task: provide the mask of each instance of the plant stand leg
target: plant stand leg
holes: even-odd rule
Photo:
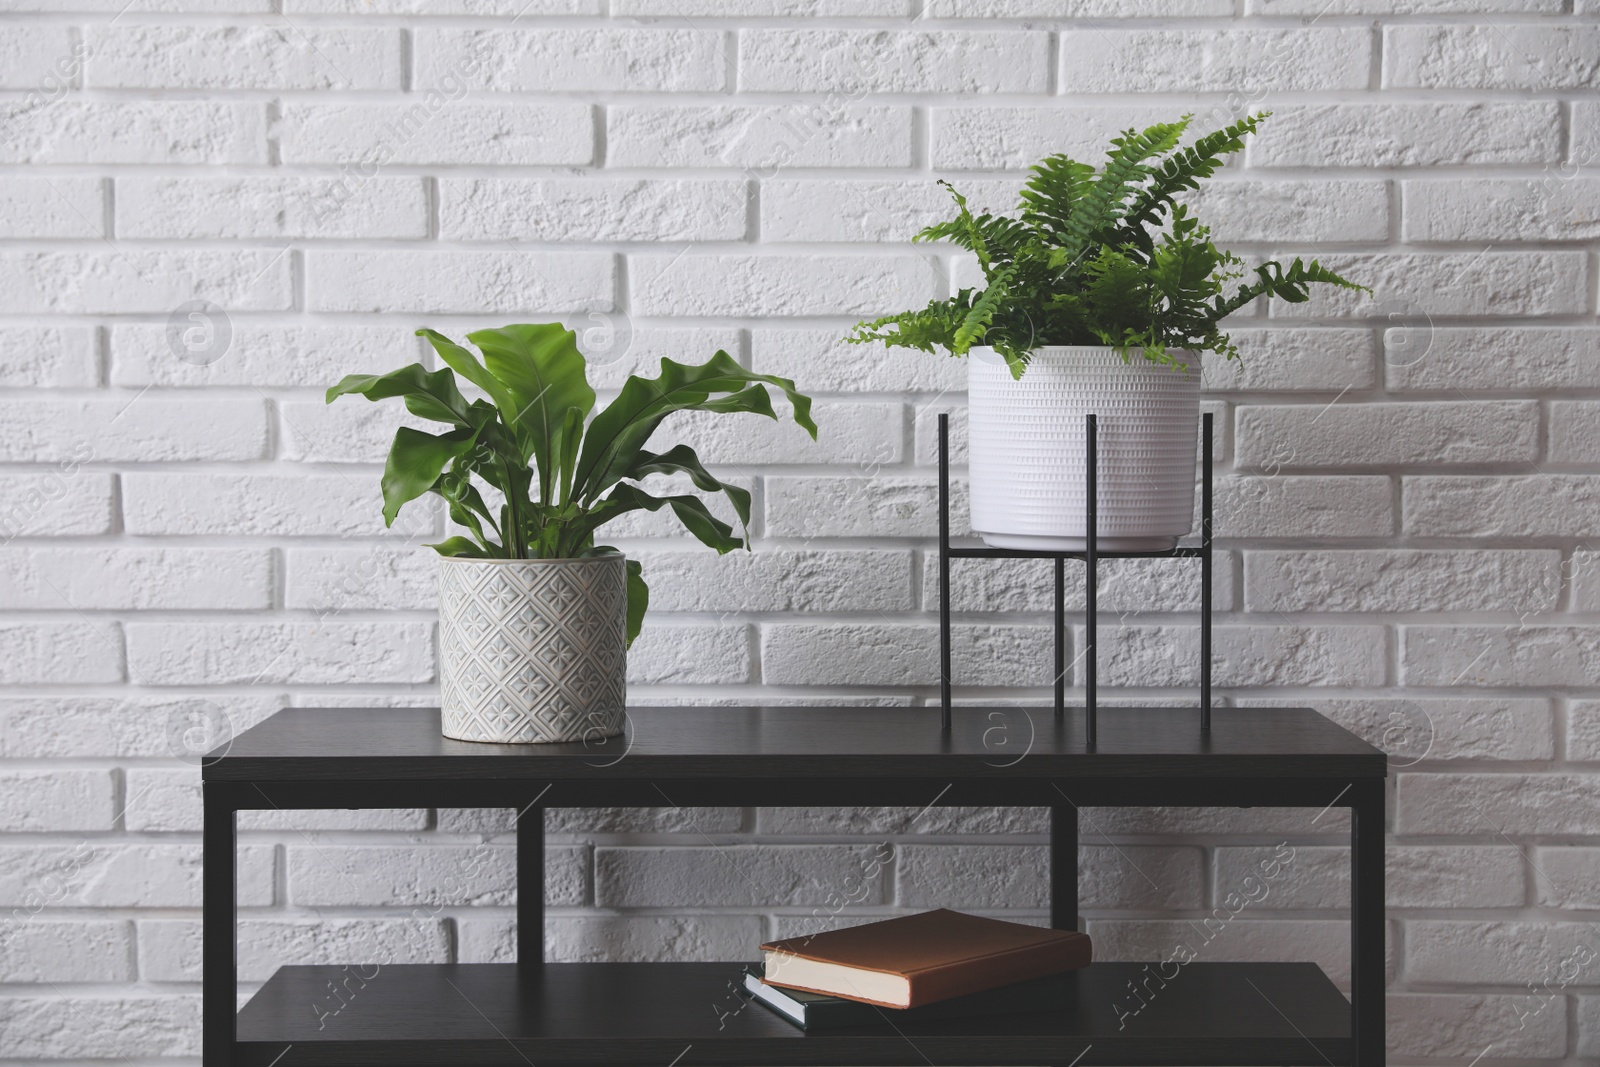
[[[544,807],[530,806],[522,810],[517,821],[517,934],[516,957],[519,964],[542,964],[544,960],[544,894],[545,890]]]
[[[1385,948],[1386,936],[1385,899],[1385,802],[1383,781],[1363,781],[1352,786],[1352,833],[1351,992],[1355,1067],[1382,1067],[1385,1061]]]
[[[203,1036],[202,1059],[204,1067],[233,1067],[236,1036],[237,1005],[236,910],[236,811],[231,797],[215,784],[203,785],[203,891],[202,914],[203,952]]]
[[[1078,930],[1078,810],[1069,803],[1051,807],[1050,838],[1050,924],[1053,929]]]

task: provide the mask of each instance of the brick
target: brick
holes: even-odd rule
[[[124,677],[124,656],[120,636],[115,624],[82,622],[0,622],[0,683],[13,685],[112,682],[122,681]]]
[[[749,417],[729,418],[726,414],[713,412],[685,412],[674,415],[663,429],[676,441],[691,446],[704,463],[744,467],[749,464],[786,465],[832,464],[863,470],[900,462],[904,435],[904,405],[896,403],[823,402],[813,405],[812,416],[819,430],[816,440],[792,421],[787,405],[779,405],[777,421]]]
[[[831,806],[827,807],[779,807],[758,809],[759,831],[764,834],[835,836],[841,834],[875,835],[902,834],[957,835],[1040,834],[1049,831],[1049,808],[987,807],[980,808],[929,806],[922,808]],[[929,796],[930,804],[936,794],[935,789]]]
[[[902,686],[935,684],[939,679],[938,630],[932,626],[891,623],[837,623],[791,624],[775,623],[764,626],[761,643],[763,682],[772,685],[849,685]],[[956,625],[952,632],[953,670],[957,684],[965,686],[1020,686],[1049,684],[1053,674],[1053,637],[1049,628],[1038,626],[990,625]]]
[[[1304,476],[1279,475],[1262,477],[1223,477],[1216,479],[1214,509],[1217,536],[1230,538],[1355,537],[1381,537],[1393,534],[1395,525],[1391,480],[1380,476],[1338,475]]]
[[[911,0],[613,0],[611,10],[614,15],[640,16],[781,17],[805,16],[856,17],[899,16],[912,13]]]
[[[1600,872],[1600,849],[1589,847],[1555,847],[1543,846],[1538,848],[1531,862],[1534,869],[1532,880],[1538,905],[1546,907],[1574,910],[1591,910],[1599,906],[1595,902],[1600,896],[1595,876]]]
[[[299,965],[327,965],[358,964],[359,975],[371,975],[371,966],[380,967],[378,975],[367,980],[372,996],[381,996],[385,976],[382,969],[395,964],[450,963],[450,936],[445,924],[423,912],[403,918],[320,919],[316,922],[245,920],[238,923],[238,964],[241,981],[266,981],[278,967],[290,962]],[[155,924],[141,923],[141,944],[145,927]]]
[[[1460,241],[1505,240],[1581,241],[1600,233],[1600,180],[1547,173],[1537,178],[1436,181],[1409,181],[1402,183],[1404,210],[1403,237],[1409,241]]]
[[[0,999],[0,1025],[8,1035],[7,1055],[22,1057],[41,1057],[55,1060],[151,1057],[198,1057],[201,1052],[201,996],[142,993],[118,996],[95,993],[73,996],[54,995],[43,997],[16,995]]]
[[[722,557],[706,551],[630,552],[630,557],[639,559],[650,587],[652,612],[795,612],[912,611],[911,553],[903,551],[793,551],[782,549],[763,549],[749,553],[731,553]]]
[[[186,302],[203,298],[232,311],[286,310],[291,304],[289,258],[269,250],[131,250],[123,251],[11,251],[0,253],[0,313],[75,314],[155,313],[165,315]]]
[[[313,251],[306,255],[308,305],[312,310],[342,312],[510,312],[537,306],[543,313],[613,307],[616,268],[612,257],[607,254],[480,251],[389,251]]]
[[[1579,699],[1569,704],[1567,719],[1566,752],[1568,758],[1575,761],[1600,762],[1600,702]]]
[[[1561,158],[1559,109],[1554,101],[1400,101],[1372,103],[1274,103],[1272,117],[1263,134],[1252,139],[1247,151],[1251,167],[1398,167],[1551,162]]]
[[[60,91],[66,86],[79,87],[78,76],[81,70],[82,47],[74,42],[69,26],[33,25],[13,22],[9,25],[5,40],[0,41],[0,89],[40,89]]]
[[[890,351],[878,344],[852,345],[843,342],[843,330],[767,329],[752,330],[752,370],[793,378],[808,394],[894,392],[910,391],[940,393],[965,390],[967,371],[963,360],[900,350]]]
[[[85,36],[93,55],[87,67],[89,85],[95,88],[226,90],[327,90],[331,89],[396,90],[401,88],[401,34],[390,28],[235,26],[218,28],[169,25],[123,25],[90,26]]]
[[[6,800],[0,806],[0,831],[24,833],[59,831],[112,830],[115,819],[112,774],[105,770],[10,770],[0,771],[0,793]]]
[[[1406,331],[1391,331],[1386,335],[1385,378],[1390,390],[1445,389],[1470,391],[1584,388],[1600,385],[1600,330],[1568,327],[1503,327],[1465,328],[1424,325],[1419,338],[1406,337]]]
[[[1543,835],[1600,833],[1600,782],[1591,774],[1436,774],[1410,773],[1400,775],[1397,788],[1396,831],[1405,834]]]
[[[421,544],[404,547],[368,545],[356,547],[320,547],[290,548],[284,551],[285,567],[284,607],[324,612],[436,610],[439,567],[437,553]]]
[[[267,13],[271,11],[270,6],[260,0],[199,0],[195,3],[181,5],[174,0],[155,0],[148,6],[140,10],[147,13],[191,14],[224,13]],[[7,11],[53,12],[100,12],[119,13],[123,8],[115,0],[8,0]]]
[[[598,847],[595,854],[595,900],[600,907],[835,906],[836,901],[871,904],[884,903],[886,858],[881,846],[809,845],[729,845],[717,847],[627,848]]]
[[[747,236],[747,191],[743,181],[719,180],[456,178],[443,176],[439,181],[441,237],[451,240],[476,241],[528,240],[537,241],[740,241]]]
[[[1291,15],[1351,14],[1400,15],[1476,14],[1496,12],[1535,13],[1559,13],[1563,9],[1560,0],[1335,0],[1320,8],[1315,6],[1314,0],[1248,0],[1247,9],[1251,15]]]
[[[1588,536],[1600,520],[1600,477],[1571,474],[1529,474],[1515,476],[1419,475],[1402,478],[1402,505],[1404,533],[1425,536],[1510,537],[1519,536]]]
[[[0,538],[7,542],[16,537],[47,535],[54,537],[92,535],[110,531],[113,519],[113,480],[110,475],[85,472],[73,463],[58,465],[58,470],[42,473],[0,474]]]
[[[267,163],[266,115],[263,103],[186,100],[141,100],[133,101],[61,99],[41,107],[15,101],[0,102],[0,162],[52,164],[96,163],[250,164]]]
[[[948,32],[861,31],[832,29],[743,30],[739,35],[740,91],[751,92],[946,93],[1041,93],[1049,91],[1049,35],[1032,31]]]
[[[37,547],[14,547],[0,565],[0,607],[31,610],[100,609],[149,610],[194,609],[258,609],[272,607],[272,559],[266,550],[139,548],[99,546],[93,551]]]
[[[1195,215],[1211,228],[1217,242],[1309,242],[1352,243],[1362,241],[1385,242],[1389,235],[1388,185],[1382,181],[1318,178],[1309,180],[1258,181],[1254,180],[1214,181],[1183,197]]]
[[[1387,998],[1387,1041],[1389,1053],[1402,1057],[1454,1057],[1469,1060],[1486,1052],[1489,1058],[1560,1058],[1567,1051],[1567,1003],[1564,999],[1552,1000],[1543,1012],[1532,1012],[1527,995],[1390,993]]]
[[[96,399],[0,399],[0,460],[15,462],[55,462],[79,457],[87,444],[97,462],[162,462],[200,460],[247,460],[265,458],[268,446],[266,403],[260,398],[169,398],[158,395]]]
[[[1281,841],[1285,835],[1333,834],[1348,840],[1349,821],[1344,809],[1330,808],[1323,811],[1301,808],[1209,808],[1142,807],[1138,808],[1080,808],[1080,831],[1087,840],[1104,840],[1114,836],[1154,834],[1168,835],[1231,834],[1265,835]]]
[[[124,825],[127,830],[135,832],[197,832],[203,829],[203,811],[200,776],[195,768],[172,769],[166,768],[134,767],[125,771]]]
[[[1545,685],[1593,685],[1600,672],[1600,629],[1580,626],[1403,626],[1401,665],[1406,685],[1522,685],[1535,678]]]
[[[1239,92],[1242,86],[1255,92],[1366,89],[1373,36],[1362,27],[1317,27],[1293,29],[1253,29],[1247,33],[1234,29],[1125,29],[1065,30],[1060,35],[1060,83],[1062,91],[1095,93],[1132,85],[1144,92]]]
[[[271,831],[301,833],[312,831],[419,831],[429,828],[430,814],[426,809],[340,809],[334,810],[288,809],[248,811],[238,813],[237,823],[239,831]],[[315,702],[320,703],[326,698],[319,698]]]
[[[1555,401],[1549,405],[1549,459],[1558,462],[1592,464],[1600,461],[1600,417],[1600,404],[1589,402]]]
[[[592,839],[595,835],[675,833],[734,833],[742,828],[742,808],[665,807],[661,808],[547,808],[544,812],[544,824],[547,835],[575,835],[583,839]],[[491,836],[512,835],[517,827],[516,809],[439,809],[437,827],[441,833],[464,833]]]
[[[73,239],[98,239],[104,236],[105,199],[102,181],[91,178],[41,178],[11,177],[0,191],[0,238]]]
[[[935,272],[923,257],[908,255],[803,255],[787,254],[721,255],[629,256],[631,307],[637,315],[790,316],[880,313],[925,301],[933,296]]]
[[[381,496],[375,477],[371,483],[347,475],[205,474],[165,474],[136,472],[122,475],[125,522],[128,532],[136,534],[182,534],[219,533],[233,535],[291,536],[343,535],[382,535]],[[431,538],[437,529],[430,504],[412,504],[397,518],[393,532],[404,539]]]
[[[401,402],[393,400],[370,402],[354,397],[329,405],[322,399],[298,401],[282,400],[274,404],[279,424],[280,459],[306,463],[354,463],[381,464],[386,461],[398,428],[405,426],[436,434],[446,431],[447,426],[409,414]]]
[[[68,388],[96,385],[99,373],[94,328],[82,326],[0,325],[0,388]]]
[[[814,538],[819,537],[931,537],[937,534],[938,514],[937,482],[925,475],[874,475],[868,472],[862,476],[807,477],[767,477],[766,533],[771,536]],[[968,529],[965,484],[951,486],[951,533],[959,537]]]
[[[38,697],[17,696],[0,699],[0,757],[32,759],[114,757],[150,757],[193,756],[191,748],[206,744],[206,735],[211,732],[220,742],[239,733],[275,712],[282,705],[276,697],[203,696],[141,697],[100,696]]]
[[[1383,84],[1385,88],[1478,89],[1578,89],[1591,87],[1600,71],[1600,31],[1592,26],[1483,25],[1457,24],[1453,25],[1388,25],[1384,27],[1383,57]]]
[[[1418,698],[1318,699],[1316,710],[1389,754],[1391,767],[1402,768],[1427,760],[1451,760],[1455,759],[1521,761],[1551,760],[1554,756],[1554,738],[1551,709],[1546,699],[1493,697]],[[1283,706],[1284,697],[1268,698],[1236,698],[1238,706]]]
[[[1350,859],[1348,848],[1301,845],[1294,846],[1291,859],[1284,859],[1279,846],[1219,847],[1213,853],[1211,901],[1222,906],[1231,892],[1251,897],[1250,909],[1275,910],[1344,908],[1349,907]],[[1271,879],[1263,876],[1275,869],[1277,873]]]
[[[290,845],[285,849],[290,897],[297,906],[506,906],[516,899],[515,848],[507,845],[462,845],[438,844],[422,850],[414,846]],[[545,901],[552,906],[582,905],[588,900],[588,848],[546,847]]]
[[[1221,0],[1178,0],[1158,3],[1153,0],[997,0],[929,0],[922,9],[929,17],[970,18],[1129,18],[1159,15],[1169,17],[1233,14],[1233,6]]]
[[[32,919],[9,928],[0,943],[0,962],[9,983],[111,983],[132,981],[133,939],[131,925],[123,921],[55,921]]]
[[[653,962],[668,958],[690,962],[720,962],[741,957],[766,938],[762,918],[755,915],[717,915],[661,916],[637,915],[549,916],[545,921],[545,959],[554,962]],[[510,918],[465,918],[457,921],[458,957],[460,962],[515,962],[516,921]]]
[[[127,624],[130,670],[146,684],[325,684],[429,682],[434,679],[433,627],[430,623],[375,621],[357,622],[216,622],[212,623],[140,622]]]
[[[1386,634],[1381,626],[1305,626],[1280,624],[1271,626],[1227,625],[1213,628],[1213,682],[1223,687],[1284,686],[1347,686],[1382,685],[1385,680]],[[1100,684],[1116,686],[1193,686],[1199,682],[1198,629],[1192,626],[1117,625],[1099,627]],[[1082,639],[1074,634],[1075,647],[1082,647]],[[1081,679],[1083,666],[1075,668]]]
[[[787,105],[690,106],[668,107],[640,104],[618,104],[607,107],[606,156],[609,166],[676,167],[724,167],[745,169],[753,179],[771,178],[787,166],[846,167],[904,167],[913,164],[911,109],[905,107],[863,106],[827,100]]]
[[[1576,1000],[1576,1010],[1578,1014],[1576,1053],[1581,1056],[1600,1055],[1600,1020],[1600,996],[1578,996]],[[1541,1013],[1559,1020],[1550,1024],[1551,1030],[1558,1027],[1563,1039],[1565,1035],[1566,1006],[1565,998],[1548,1002],[1556,1010]],[[1519,1006],[1524,1011],[1529,1009],[1524,999]]]
[[[117,236],[128,238],[205,239],[224,237],[261,238],[420,238],[428,236],[428,204],[423,182],[416,178],[338,178],[121,178],[116,186]]]
[[[1015,612],[1051,612],[1054,608],[1054,584],[1051,565],[1041,560],[956,560],[951,567],[952,609],[958,611]],[[1200,599],[1198,567],[1190,561],[1133,559],[1101,561],[1098,579],[1098,607],[1105,612],[1198,611]],[[1231,603],[1233,569],[1230,556],[1223,552],[1213,562],[1213,609],[1227,611]],[[1085,567],[1069,566],[1065,573],[1063,604],[1068,612],[1082,611],[1085,601]],[[938,555],[932,551],[924,554],[922,583],[924,607],[933,611],[939,604]]]
[[[1049,903],[1048,848],[1038,845],[897,845],[896,904],[921,908],[952,906],[962,909],[1045,909]],[[1152,847],[1080,847],[1078,856],[1080,908],[1200,908],[1203,897],[1201,851],[1194,848]]]
[[[594,159],[594,122],[590,107],[576,103],[481,103],[454,99],[435,90],[408,104],[366,103],[353,104],[285,103],[279,126],[280,153],[284,164],[359,164],[358,175],[389,164],[420,165],[440,164],[581,166]]]
[[[1283,550],[1245,552],[1245,603],[1250,611],[1337,611],[1392,612],[1471,610],[1528,612],[1554,610],[1560,586],[1560,557],[1555,551],[1471,550],[1365,550],[1353,551]]]
[[[655,625],[647,618],[645,627],[628,652],[627,663],[628,682],[639,684],[737,684],[752,680],[749,637],[746,627],[739,625]]]
[[[1413,920],[1405,922],[1407,980],[1415,982],[1520,984],[1529,982],[1554,981],[1561,972],[1580,985],[1593,985],[1597,965],[1595,935],[1590,923],[1565,922]]]
[[[1335,984],[1347,988],[1350,980],[1348,923],[1307,919],[1259,921],[1251,917],[1253,909],[1249,905],[1233,919],[1224,919],[1230,912],[1219,906],[1211,924],[1193,920],[1091,919],[1087,931],[1093,940],[1096,960],[1145,962],[1190,958],[1203,962],[1299,960],[1317,963]],[[1174,982],[1184,982],[1181,970]],[[1138,1025],[1135,1016],[1128,1026]]]
[[[1329,286],[1313,287],[1309,301],[1291,305],[1273,298],[1269,311],[1274,318],[1342,316],[1391,319],[1400,314],[1422,321],[1422,328],[1429,328],[1433,317],[1454,315],[1473,316],[1582,314],[1588,305],[1587,267],[1581,252],[1493,252],[1474,253],[1376,253],[1319,255],[1322,265],[1373,290],[1371,295]]]
[[[929,180],[881,181],[774,178],[761,187],[761,233],[765,241],[856,242],[909,242],[922,228],[955,216],[955,205],[946,189]],[[1020,183],[1013,181],[963,181],[956,185],[974,212],[1010,212],[1016,207]],[[915,358],[913,353],[902,353],[903,358]]]
[[[1535,401],[1450,403],[1354,403],[1240,406],[1235,415],[1236,463],[1245,468],[1387,467],[1421,464],[1460,464],[1533,461],[1539,453],[1539,407]]]
[[[145,842],[123,844],[97,839],[72,844],[0,845],[0,904],[34,910],[47,906],[86,908],[198,908],[202,902],[202,858],[200,845]],[[238,898],[240,906],[261,906],[273,904],[275,861],[271,846],[243,845],[238,850]]]
[[[423,29],[417,33],[418,88],[450,91],[464,81],[475,91],[552,92],[718,92],[725,89],[724,34],[693,25],[687,28],[595,29]]]
[[[929,109],[932,165],[939,170],[1023,170],[1049,154],[1063,153],[1080,160],[1096,159],[1104,154],[1109,131],[1133,127],[1144,128],[1153,123],[1172,120],[1171,108],[1139,105],[1093,106],[1065,108],[1052,105],[1043,107],[991,106],[933,107]]]
[[[165,325],[134,323],[114,325],[111,330],[111,384],[126,387],[161,386],[242,385],[265,387],[315,387],[323,390],[346,373],[389,369],[406,359],[421,359],[420,341],[407,326],[375,325],[286,325],[233,322],[230,345],[221,358],[204,365],[179,360],[168,342]]]
[[[432,17],[455,15],[482,16],[564,15],[600,15],[602,10],[599,0],[476,0],[349,0],[286,0],[285,9],[293,13],[359,15],[382,14]]]

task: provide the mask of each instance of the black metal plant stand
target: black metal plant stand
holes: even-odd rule
[[[1086,566],[1085,643],[1083,653],[1085,688],[1085,742],[1092,747],[1097,741],[1097,637],[1098,561],[1103,558],[1191,558],[1200,560],[1201,597],[1200,624],[1200,729],[1203,736],[1211,731],[1211,658],[1213,499],[1213,415],[1203,414],[1202,441],[1202,509],[1199,546],[1180,546],[1164,551],[1100,552],[1097,546],[1097,515],[1098,433],[1097,414],[1086,415],[1086,542],[1084,551],[1031,551],[996,548],[953,548],[950,544],[948,413],[938,415],[939,474],[939,548],[941,688],[941,729],[947,734],[951,728],[951,688],[952,682],[950,560],[957,558],[1001,559],[1045,558],[1054,560],[1055,667],[1054,710],[1058,729],[1065,715],[1066,627],[1064,600],[1064,569],[1067,558],[1083,560]]]

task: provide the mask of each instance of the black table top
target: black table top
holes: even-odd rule
[[[1104,708],[1098,716],[1099,743],[1091,750],[1084,745],[1083,709],[1068,709],[1059,727],[1050,708],[956,708],[950,735],[941,734],[938,708],[828,707],[631,707],[625,735],[595,743],[503,745],[458,741],[441,736],[438,708],[292,708],[281,711],[208,755],[203,764],[204,780],[241,782],[438,781],[444,779],[559,781],[784,779],[1087,778],[1135,777],[1327,779],[1382,778],[1387,771],[1384,753],[1309,708],[1216,708],[1209,737],[1201,735],[1196,708]]]

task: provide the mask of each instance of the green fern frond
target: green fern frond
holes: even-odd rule
[[[1186,117],[1174,123],[1156,124],[1139,133],[1131,129],[1111,141],[1114,147],[1108,155],[1106,166],[1093,186],[1083,198],[1067,223],[1067,234],[1061,245],[1070,262],[1080,259],[1092,246],[1109,233],[1124,213],[1122,206],[1131,188],[1143,181],[1151,171],[1143,161],[1173,150],[1190,121]]]
[[[1192,146],[1178,150],[1153,171],[1151,183],[1136,197],[1124,216],[1124,232],[1143,234],[1146,227],[1159,224],[1161,216],[1172,209],[1174,196],[1185,190],[1198,188],[1199,180],[1212,176],[1224,163],[1224,156],[1242,150],[1245,136],[1255,132],[1257,123],[1269,116],[1269,111],[1242,119],[1223,129],[1201,137]]]

